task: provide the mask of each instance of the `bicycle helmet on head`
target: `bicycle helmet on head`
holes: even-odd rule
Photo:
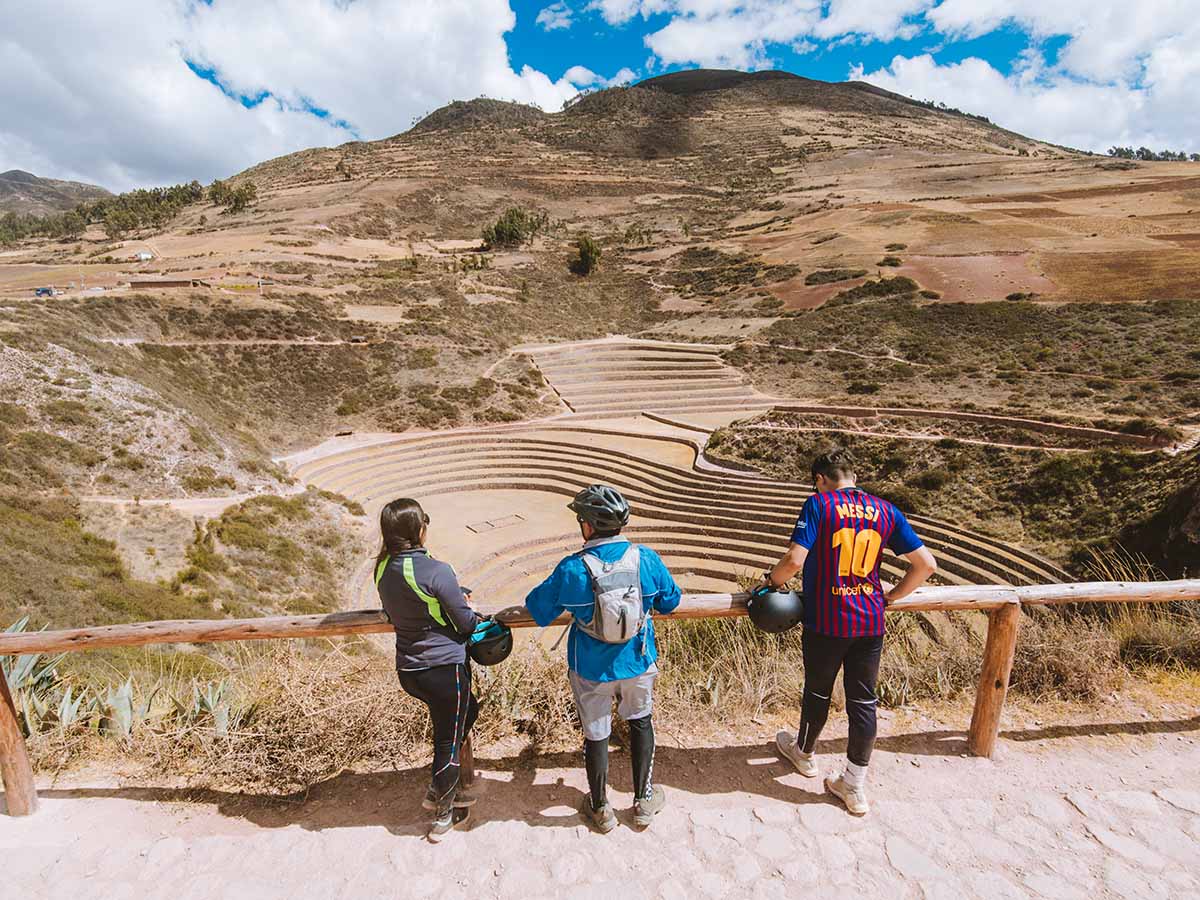
[[[601,484],[593,484],[581,490],[567,506],[583,521],[587,521],[597,532],[617,532],[628,523],[630,516],[630,508],[628,503],[618,490],[609,486]]]

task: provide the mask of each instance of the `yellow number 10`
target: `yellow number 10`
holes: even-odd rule
[[[839,549],[838,568],[840,577],[847,577],[852,573],[860,577],[866,577],[873,571],[880,553],[882,541],[881,535],[873,529],[865,529],[860,531],[847,527],[839,530],[833,535],[832,546]]]

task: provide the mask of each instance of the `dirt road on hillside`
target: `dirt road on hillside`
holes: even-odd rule
[[[621,826],[607,837],[587,831],[574,811],[586,783],[576,755],[489,755],[479,761],[486,792],[476,809],[473,826],[435,847],[423,839],[426,815],[416,805],[427,776],[423,767],[378,774],[345,774],[288,801],[150,787],[122,787],[82,778],[44,791],[43,810],[30,820],[0,818],[0,852],[5,860],[6,885],[22,897],[187,898],[407,897],[418,898],[693,898],[697,897],[1082,898],[1200,897],[1200,719],[1183,704],[1150,712],[1110,714],[1111,720],[1049,728],[1029,722],[1005,731],[996,761],[966,758],[963,734],[932,722],[887,720],[872,767],[872,814],[853,819],[821,792],[820,784],[793,773],[757,737],[729,746],[660,749],[654,775],[667,788],[670,805],[646,834],[630,827],[628,756],[616,751],[611,769]],[[843,743],[832,735],[819,746],[824,768],[831,768]]]

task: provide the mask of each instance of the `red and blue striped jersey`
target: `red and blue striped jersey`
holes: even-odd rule
[[[879,572],[883,546],[902,556],[923,546],[901,511],[891,503],[856,488],[812,494],[805,503],[796,524],[791,541],[809,550],[803,569],[804,603],[804,627],[820,634],[836,637],[878,636],[884,633],[884,601]]]

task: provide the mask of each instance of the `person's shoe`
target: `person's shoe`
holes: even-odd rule
[[[635,799],[634,810],[634,821],[636,826],[640,828],[647,828],[652,822],[654,817],[664,808],[666,801],[665,789],[659,785],[652,785],[651,797]]]
[[[478,790],[476,784],[468,788],[459,785],[452,802],[453,808],[468,808],[475,805],[478,799]],[[431,786],[422,801],[422,808],[428,811],[436,811],[437,797]]]
[[[801,751],[794,734],[785,730],[777,733],[775,741],[777,749],[781,756],[788,760],[800,774],[809,777],[816,777],[819,773],[819,768],[813,755],[805,756]]]
[[[610,803],[606,802],[599,810],[593,809],[590,795],[585,793],[580,806],[580,813],[593,828],[602,834],[606,834],[615,829],[618,823],[617,819]]]
[[[846,808],[852,815],[859,816],[866,815],[869,811],[869,805],[863,788],[852,788],[840,774],[837,778],[827,777],[824,782],[826,790],[842,801]]]
[[[469,808],[451,808],[434,819],[427,834],[428,840],[432,843],[437,843],[445,839],[452,830],[463,827],[469,819],[470,813]]]

